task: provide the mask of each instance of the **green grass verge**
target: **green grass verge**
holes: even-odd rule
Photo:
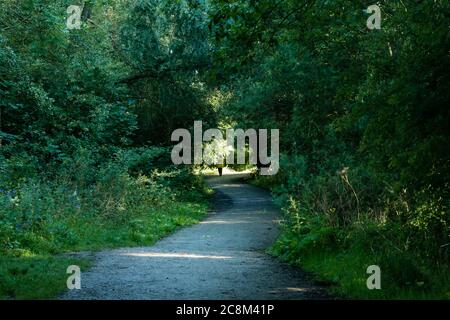
[[[116,219],[98,216],[81,215],[74,215],[55,221],[55,225],[64,226],[65,237],[55,237],[53,241],[39,241],[32,239],[35,246],[33,252],[43,252],[38,254],[24,250],[7,256],[0,257],[0,299],[45,299],[54,298],[66,289],[66,282],[68,275],[65,271],[69,265],[78,265],[82,270],[88,268],[90,263],[88,259],[68,257],[61,253],[77,251],[94,251],[106,248],[113,248],[125,246],[133,246],[150,245],[179,228],[197,223],[206,213],[209,204],[205,201],[191,203],[187,202],[174,202],[161,208],[143,207],[129,215]]]
[[[319,281],[331,283],[330,292],[338,296],[360,299],[441,299],[450,299],[450,283],[448,275],[448,268],[432,275],[427,269],[423,269],[426,279],[419,279],[410,281],[402,282],[401,276],[397,279],[392,279],[389,273],[391,268],[389,265],[383,268],[383,264],[380,264],[381,272],[381,290],[368,290],[366,283],[369,274],[366,274],[367,267],[371,264],[373,257],[365,255],[363,252],[353,252],[325,252],[313,254],[306,256],[301,264],[305,270],[312,272],[318,276]],[[405,265],[404,276],[407,276],[410,271]]]
[[[282,260],[311,273],[315,276],[317,283],[325,286],[332,295],[343,298],[362,299],[450,299],[450,268],[446,265],[433,265],[428,261],[422,261],[415,259],[410,255],[386,248],[372,252],[373,248],[368,247],[364,248],[366,240],[357,238],[351,239],[352,245],[342,246],[338,241],[333,244],[330,238],[326,239],[331,230],[322,233],[313,231],[304,235],[294,235],[289,231],[285,231],[268,252]],[[370,275],[366,273],[367,267],[372,265],[378,265],[381,270],[381,289],[368,290],[366,283],[367,279]]]
[[[0,257],[0,299],[42,299],[54,297],[66,288],[66,282],[68,275],[66,272],[67,267],[71,265],[78,265],[82,270],[88,267],[90,263],[88,259],[74,258],[69,258],[61,256],[38,255],[13,257]]]
[[[299,210],[294,214],[286,204],[286,190],[280,187],[280,183],[274,178],[256,176],[250,183],[255,186],[274,191],[282,196],[275,197],[275,203],[284,208],[285,219],[280,236],[268,252],[284,261],[311,273],[315,278],[318,284],[325,286],[332,295],[343,298],[360,299],[450,299],[450,265],[446,264],[444,259],[431,258],[425,245],[419,247],[405,246],[404,236],[405,232],[400,224],[393,221],[378,223],[369,219],[341,228],[332,227],[321,219],[320,215],[309,214],[305,211]],[[368,290],[366,282],[369,276],[366,269],[372,265],[380,266],[381,273],[381,289]]]

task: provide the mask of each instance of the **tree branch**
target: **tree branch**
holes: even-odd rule
[[[191,65],[177,66],[172,68],[159,70],[145,70],[141,72],[127,77],[123,79],[118,80],[117,83],[123,83],[127,84],[144,79],[159,79],[167,77],[170,74],[174,72],[183,72],[194,71],[199,69],[203,69],[211,66],[211,63],[200,63],[195,65]]]

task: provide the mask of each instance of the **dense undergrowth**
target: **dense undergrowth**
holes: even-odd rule
[[[283,260],[313,273],[319,283],[329,287],[331,293],[342,297],[368,299],[450,299],[450,284],[447,241],[448,208],[441,202],[426,201],[416,207],[402,198],[383,199],[379,207],[370,207],[368,202],[364,204],[363,185],[352,184],[353,176],[347,172],[337,172],[335,177],[322,178],[310,177],[308,182],[302,178],[305,183],[299,192],[288,191],[289,182],[281,182],[282,176],[275,179],[257,176],[252,183],[272,190],[276,202],[283,210],[285,219],[282,226],[282,234],[268,252]],[[366,272],[370,265],[378,265],[381,270],[381,290],[367,290],[366,281],[370,274]],[[323,190],[325,184],[329,182],[329,190]]]
[[[59,253],[125,245],[149,244],[177,227],[195,222],[205,210],[205,187],[189,170],[172,167],[168,148],[173,130],[180,128],[192,129],[193,121],[202,119],[204,128],[280,129],[281,170],[275,177],[258,177],[254,182],[271,189],[286,216],[283,234],[271,252],[316,273],[320,281],[331,284],[333,292],[349,297],[370,298],[449,298],[450,230],[450,147],[450,106],[449,1],[378,1],[382,16],[381,30],[368,30],[365,1],[332,0],[237,1],[76,0],[82,9],[80,29],[68,29],[66,23],[69,0],[3,0],[0,9],[0,297],[7,298],[50,297],[64,286],[65,267],[72,259]],[[380,290],[366,289],[366,268],[378,264],[382,273]]]
[[[187,7],[181,8],[173,3],[138,1],[98,1],[34,0],[16,1],[4,0],[0,7],[0,298],[12,299],[53,297],[66,288],[66,269],[69,264],[77,264],[84,268],[90,264],[85,258],[69,257],[65,253],[123,246],[148,245],[179,227],[195,223],[206,212],[208,192],[200,178],[192,173],[189,167],[174,167],[170,159],[170,135],[174,128],[191,126],[197,114],[210,115],[204,89],[197,85],[198,77],[194,72],[173,72],[180,64],[204,51],[204,36],[202,18]],[[67,9],[73,5],[83,10],[79,29],[69,29]],[[176,26],[177,31],[168,39],[165,30]]]
[[[449,270],[450,260],[450,149],[448,145],[450,130],[449,23],[450,6],[448,1],[377,1],[381,14],[381,30],[371,30],[366,27],[370,13],[364,13],[369,4],[363,1],[327,0],[311,1],[259,1],[255,4],[214,0],[212,28],[221,75],[228,75],[222,91],[223,105],[219,110],[224,123],[245,128],[280,129],[280,170],[275,177],[258,177],[255,182],[272,190],[286,217],[284,232],[272,251],[284,259],[312,271],[332,285],[333,291],[348,297],[370,298],[450,298]],[[368,266],[378,265],[381,271],[381,289],[370,290],[366,285]]]
[[[149,245],[180,227],[195,223],[207,212],[209,192],[200,177],[192,174],[188,169],[180,169],[167,167],[163,170],[153,169],[148,172],[142,172],[140,165],[148,166],[154,158],[165,154],[165,149],[141,149],[121,152],[116,158],[96,169],[86,165],[90,160],[87,154],[77,161],[71,162],[69,171],[76,169],[77,175],[63,175],[51,180],[31,179],[12,189],[3,191],[0,197],[0,298],[51,298],[65,288],[66,269],[71,263],[86,267],[90,264],[86,258],[70,258],[62,253],[94,250],[124,246]]]

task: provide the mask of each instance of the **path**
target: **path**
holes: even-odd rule
[[[149,247],[127,248],[103,251],[96,254],[93,267],[88,271],[82,273],[82,289],[69,291],[63,295],[61,299],[309,299],[325,297],[322,291],[311,283],[307,276],[302,272],[278,261],[265,253],[265,249],[273,243],[278,233],[276,220],[280,218],[280,213],[272,203],[270,193],[241,182],[242,174],[230,173],[222,177],[214,176],[207,178],[208,183],[216,190],[215,211],[210,213],[205,220],[196,225],[182,229]]]

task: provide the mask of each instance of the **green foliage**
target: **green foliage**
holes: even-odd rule
[[[82,271],[89,267],[90,262],[83,258],[73,258],[61,256],[29,256],[17,258],[0,257],[0,299],[44,299],[53,298],[66,288],[67,275],[66,270],[69,265],[79,265]]]
[[[278,203],[284,208],[286,219],[285,232],[276,246],[275,253],[292,262],[299,262],[331,279],[338,274],[340,287],[345,294],[363,297],[384,297],[409,296],[392,288],[404,287],[406,282],[426,282],[429,290],[417,296],[434,296],[432,291],[446,293],[438,279],[449,284],[440,266],[449,264],[450,222],[449,199],[450,155],[446,141],[450,139],[449,129],[450,79],[447,71],[450,65],[448,20],[450,7],[447,1],[379,1],[382,14],[382,30],[368,30],[366,26],[365,3],[352,1],[267,1],[247,2],[214,0],[210,9],[210,24],[217,67],[210,71],[211,78],[220,83],[228,98],[218,111],[221,117],[242,127],[263,128],[280,128],[281,171],[274,177],[256,177],[255,184],[271,188]],[[393,286],[385,296],[365,293],[364,268],[377,261]],[[341,256],[349,263],[355,263],[356,269],[340,262]],[[319,252],[323,252],[327,261],[321,265]],[[347,270],[361,275],[343,276]],[[374,256],[365,254],[367,250],[375,250]],[[433,274],[433,282],[422,273]]]
[[[128,150],[126,155],[123,154],[115,160],[93,171],[88,158],[71,163],[76,169],[66,169],[65,173],[77,170],[78,174],[76,179],[71,179],[71,175],[61,174],[57,180],[41,181],[32,180],[13,190],[0,190],[0,250],[2,254],[11,255],[55,253],[84,243],[84,236],[92,241],[93,236],[86,231],[92,229],[85,222],[97,227],[107,222],[112,224],[107,231],[144,216],[148,225],[157,224],[161,216],[160,211],[166,211],[162,216],[166,218],[169,225],[177,225],[178,209],[185,210],[189,213],[181,212],[181,217],[192,215],[193,219],[200,216],[195,212],[202,212],[203,205],[190,209],[190,203],[204,203],[206,190],[202,181],[185,170],[159,172],[153,170],[148,177],[141,172],[134,176],[130,174],[123,159],[128,157],[133,159],[129,165],[135,169],[140,160]],[[124,239],[128,238],[127,229],[135,231],[132,223],[124,229]],[[152,239],[158,239],[160,234],[151,232],[147,234]],[[154,156],[159,153],[154,151],[140,156],[150,155]],[[89,164],[81,168],[78,164]],[[182,200],[186,203],[179,207]],[[97,234],[103,233],[97,230]]]
[[[137,170],[139,164],[151,162],[151,157],[159,156],[161,150],[150,150],[138,154],[148,160],[139,159],[131,150],[124,151],[113,161],[93,171],[89,159],[72,163],[79,172],[76,180],[62,173],[57,179],[41,181],[31,180],[12,190],[0,190],[0,280],[0,298],[52,298],[64,288],[66,276],[61,273],[67,268],[69,259],[53,255],[65,252],[93,250],[97,250],[107,247],[150,245],[162,237],[182,226],[191,225],[203,217],[207,208],[208,191],[199,177],[193,175],[187,170],[152,170],[147,177]],[[10,271],[19,267],[19,273]],[[133,169],[128,171],[127,164]],[[79,164],[88,164],[80,168]],[[64,173],[72,171],[68,169]]]
[[[135,139],[140,143],[165,144],[169,141],[173,130],[177,128],[190,128],[195,120],[202,119],[205,123],[209,122],[213,125],[216,120],[215,115],[206,100],[208,92],[202,80],[203,71],[210,63],[210,49],[208,38],[207,22],[204,13],[204,5],[196,1],[135,1],[125,17],[120,31],[122,46],[125,52],[125,60],[129,62],[131,76],[123,78],[122,82],[129,84],[131,97],[135,100],[135,109],[138,116],[139,128]]]
[[[110,245],[150,243],[177,226],[193,222],[204,209],[205,186],[188,168],[172,167],[168,150],[173,129],[191,127],[194,120],[202,120],[205,127],[280,128],[281,171],[274,177],[258,177],[254,183],[271,188],[286,216],[285,232],[274,251],[289,261],[298,262],[339,284],[342,292],[362,297],[411,297],[442,296],[445,271],[450,259],[450,236],[449,187],[450,167],[449,140],[450,68],[448,19],[450,12],[449,1],[378,1],[382,11],[382,30],[366,29],[366,3],[360,1],[236,0],[190,1],[129,0],[77,1],[84,5],[81,30],[66,29],[68,0],[3,0],[0,11],[0,250],[4,256],[41,255],[46,262],[46,255],[75,248],[95,248]],[[392,285],[386,294],[362,292],[364,265],[380,263]],[[12,282],[1,288],[5,297],[28,297],[27,292],[11,292]]]
[[[205,38],[207,30],[201,5],[188,1],[72,1],[4,0],[0,10],[0,255],[0,298],[49,298],[64,288],[68,259],[53,255],[68,251],[100,249],[106,247],[150,244],[179,227],[195,223],[206,212],[207,189],[200,177],[193,175],[190,168],[176,168],[172,166],[169,149],[171,132],[178,127],[188,127],[203,114],[213,124],[216,116],[211,112],[201,80],[202,65],[209,61],[209,45]],[[68,5],[81,5],[83,9],[81,29],[68,30],[66,26]]]

